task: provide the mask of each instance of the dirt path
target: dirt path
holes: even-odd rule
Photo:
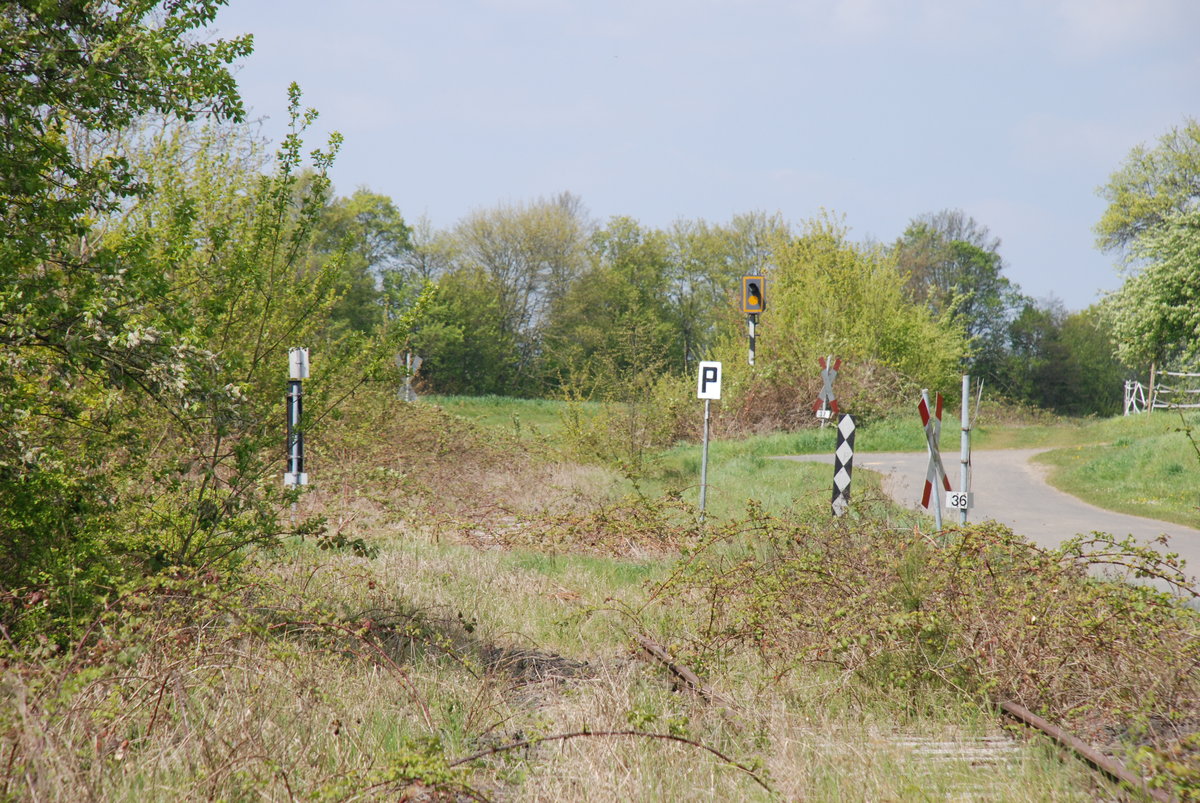
[[[973,490],[975,494],[975,506],[969,513],[969,521],[997,520],[1038,544],[1054,547],[1077,534],[1101,531],[1120,536],[1130,535],[1149,543],[1164,533],[1170,538],[1169,549],[1187,560],[1190,575],[1200,573],[1200,531],[1181,525],[1104,510],[1051,487],[1045,482],[1042,467],[1031,462],[1029,458],[1045,449],[1015,449],[1011,450],[977,450],[972,454]],[[868,469],[884,475],[882,488],[901,504],[915,508],[919,506],[928,460],[926,452],[912,453],[856,453],[853,464],[855,469]],[[957,452],[942,452],[943,462],[954,489],[959,487],[959,456]],[[781,458],[795,461],[832,463],[832,455],[800,455]],[[957,522],[957,511],[944,511],[944,520],[946,524]]]

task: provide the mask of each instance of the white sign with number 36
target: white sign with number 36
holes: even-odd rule
[[[947,509],[963,510],[972,508],[973,494],[961,491],[951,491],[947,493],[946,504]]]

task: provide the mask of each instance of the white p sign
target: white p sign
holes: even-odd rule
[[[712,399],[719,400],[721,396],[721,385],[722,363],[714,361],[701,361],[699,365],[699,372],[697,390],[697,399]]]

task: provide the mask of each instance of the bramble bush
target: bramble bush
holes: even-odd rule
[[[1130,574],[1188,588],[1176,562],[1149,549],[1101,535],[1076,539],[1056,551],[1039,548],[995,522],[948,530],[934,538],[918,530],[895,530],[882,520],[839,521],[814,527],[757,514],[745,523],[723,527],[679,563],[681,568],[652,595],[668,604],[692,608],[695,624],[687,639],[694,660],[706,664],[721,660],[734,650],[753,649],[780,674],[818,663],[882,686],[945,685],[985,699],[1009,699],[1058,721],[1090,729],[1155,716],[1177,719],[1200,716],[1200,615],[1179,596],[1148,585],[1123,581]],[[1088,571],[1104,566],[1120,567],[1123,577],[1105,580]]]

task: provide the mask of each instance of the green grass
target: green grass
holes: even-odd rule
[[[1098,445],[1113,442],[1122,438],[1135,441],[1144,438],[1150,438],[1180,429],[1181,420],[1177,413],[1158,412],[1153,414],[1124,417],[1071,419],[1058,417],[1051,422],[1021,425],[1009,424],[990,424],[985,421],[976,428],[976,446],[980,448],[1054,448]],[[1192,415],[1188,420],[1194,422],[1200,419]],[[943,435],[948,434],[949,430],[943,429]]]
[[[422,399],[423,403],[435,404],[452,413],[472,421],[481,426],[498,429],[524,437],[535,438],[539,437],[552,438],[561,434],[564,426],[563,416],[568,406],[567,402],[544,399],[522,399],[490,395],[479,397],[455,396],[429,396]],[[599,409],[599,404],[588,402],[576,403],[584,416],[592,414]]]
[[[1122,436],[1109,444],[1063,448],[1037,456],[1038,461],[1053,467],[1050,480],[1057,487],[1095,505],[1126,513],[1173,522],[1196,528],[1200,525],[1200,460],[1192,444],[1181,431],[1165,431],[1140,437]],[[1135,425],[1144,430],[1151,430],[1161,425],[1156,423]],[[1152,417],[1167,419],[1167,415],[1156,414]]]
[[[1034,423],[989,422],[991,409],[986,401],[972,437],[974,449],[1037,448],[1055,449],[1036,458],[1053,468],[1047,480],[1056,487],[1106,509],[1200,527],[1200,458],[1180,429],[1200,423],[1200,416],[1161,412],[1128,417],[1038,420]],[[827,511],[832,483],[829,466],[779,461],[770,458],[791,454],[829,454],[836,446],[834,426],[790,432],[714,441],[710,444],[708,514],[719,519],[742,515],[752,500],[766,509],[816,515]],[[566,402],[490,397],[429,397],[445,409],[487,427],[560,444]],[[701,444],[682,443],[652,455],[637,488],[646,495],[676,494],[696,505],[699,499]],[[856,429],[856,449],[860,452],[922,451],[925,447],[924,434],[914,407],[912,413],[865,422]],[[958,429],[957,412],[948,407],[943,418],[943,448],[957,448]],[[870,494],[879,485],[876,476],[862,472],[855,477],[857,492]],[[585,415],[599,411],[598,404],[586,403],[579,407]]]
[[[712,441],[709,452],[707,516],[719,520],[743,517],[751,501],[769,512],[789,512],[807,519],[823,519],[828,517],[832,491],[832,467],[828,464],[799,462],[775,459],[782,455],[831,453],[835,449],[836,433],[832,427],[790,433],[780,433],[734,440]],[[641,491],[651,496],[669,493],[678,494],[687,502],[698,504],[702,455],[701,444],[679,444],[659,454],[640,484]],[[855,495],[861,499],[873,499],[883,504],[877,475],[863,472],[855,476]],[[899,426],[872,426],[877,442],[884,445],[876,450],[893,450],[905,435]],[[909,515],[893,508],[892,514],[903,516]]]

